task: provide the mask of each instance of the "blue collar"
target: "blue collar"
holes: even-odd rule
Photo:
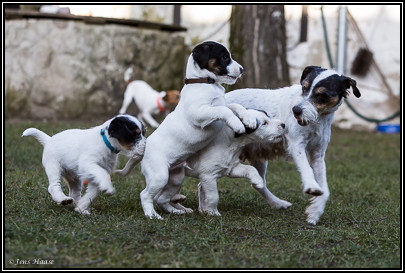
[[[105,129],[101,129],[101,132],[100,132],[103,138],[104,142],[109,149],[113,152],[117,154],[120,152],[118,149],[114,148],[108,140],[105,134]]]

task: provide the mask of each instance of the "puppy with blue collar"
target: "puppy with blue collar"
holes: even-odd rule
[[[90,204],[97,197],[99,190],[109,195],[114,194],[115,189],[112,184],[110,174],[116,164],[119,153],[132,158],[142,158],[146,144],[145,129],[142,123],[135,117],[128,115],[119,115],[98,126],[88,129],[71,129],[60,132],[51,137],[43,132],[35,128],[29,128],[24,131],[22,136],[32,136],[38,140],[44,147],[42,159],[42,163],[48,177],[49,183],[48,190],[55,202],[62,205],[66,205],[74,202],[76,206],[75,210],[82,214],[90,214]],[[61,183],[61,177],[68,183],[69,191],[68,197],[63,193]],[[84,181],[88,181],[88,186],[85,194],[81,197],[82,186]]]

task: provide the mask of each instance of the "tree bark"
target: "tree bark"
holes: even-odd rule
[[[231,89],[244,88],[277,88],[290,85],[289,74],[286,52],[286,34],[284,12],[284,5],[234,5],[232,8],[230,38],[230,50],[233,58],[244,67],[244,74],[239,81]]]

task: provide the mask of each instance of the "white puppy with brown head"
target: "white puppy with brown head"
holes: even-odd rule
[[[143,124],[135,117],[128,115],[120,115],[107,121],[103,124],[99,126],[84,130],[78,129],[71,129],[63,131],[51,137],[43,132],[35,128],[26,129],[21,136],[33,136],[44,146],[42,162],[49,180],[49,185],[48,190],[51,195],[53,200],[59,204],[66,205],[73,202],[77,205],[75,210],[83,214],[90,214],[89,208],[91,203],[96,197],[99,191],[105,192],[110,195],[114,193],[115,189],[112,184],[110,174],[116,163],[119,153],[129,157],[142,157],[145,148],[146,140],[144,136],[145,130]],[[63,193],[61,183],[61,178],[65,179],[69,187],[69,197]],[[85,195],[81,197],[82,186],[84,181],[88,181],[88,187]]]
[[[132,68],[128,68],[125,73],[124,79],[128,84],[124,94],[123,104],[119,112],[120,114],[124,114],[133,100],[137,107],[139,112],[137,116],[139,120],[147,122],[151,127],[157,128],[160,124],[151,116],[161,113],[166,115],[176,107],[180,98],[180,92],[177,90],[170,90],[158,92],[151,87],[147,82],[140,80],[136,80],[130,81],[130,76],[132,72]]]
[[[242,133],[246,132],[244,124],[251,128],[256,128],[256,119],[239,112],[246,111],[242,106],[235,104],[231,106],[226,105],[224,95],[226,90],[220,84],[234,84],[243,72],[242,66],[232,59],[228,49],[220,43],[210,41],[197,45],[193,50],[187,61],[185,84],[181,92],[180,101],[175,110],[168,115],[157,129],[149,136],[141,168],[146,180],[146,187],[140,194],[143,209],[146,217],[162,219],[160,215],[154,209],[153,203],[156,196],[168,183],[175,183],[175,179],[170,179],[169,170],[176,166],[185,162],[189,156],[200,150],[213,140],[225,124],[235,132]],[[159,206],[167,212],[181,214],[186,211],[174,208],[170,203],[171,197],[175,194],[170,191],[164,192],[167,194],[160,194],[155,200]],[[243,117],[242,122],[236,115]]]

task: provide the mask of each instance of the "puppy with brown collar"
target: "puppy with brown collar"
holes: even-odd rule
[[[132,68],[128,68],[124,75],[124,79],[128,84],[124,94],[123,104],[119,112],[120,114],[124,114],[133,100],[137,107],[139,112],[137,116],[139,120],[147,122],[151,127],[157,128],[159,124],[152,116],[163,112],[166,115],[176,107],[180,99],[180,92],[176,90],[163,91],[159,92],[155,90],[147,83],[141,80],[137,80],[131,81]]]
[[[49,185],[48,190],[51,195],[53,200],[59,204],[66,205],[74,202],[76,206],[75,210],[83,214],[90,214],[89,205],[97,197],[99,190],[109,195],[113,194],[115,191],[111,181],[110,174],[116,163],[119,153],[129,157],[142,157],[146,144],[145,129],[142,123],[135,117],[128,115],[119,115],[107,121],[101,125],[88,129],[83,130],[79,129],[71,129],[63,131],[51,137],[43,132],[35,128],[26,129],[21,136],[33,136],[44,146],[42,162],[49,180]],[[69,197],[63,193],[61,185],[61,177],[67,181],[69,188]],[[86,192],[82,198],[81,193],[83,182],[88,180],[88,187]]]
[[[208,41],[196,46],[189,57],[186,68],[186,77],[180,101],[175,110],[168,115],[161,124],[148,138],[142,163],[142,171],[146,180],[146,188],[140,193],[141,201],[145,216],[152,218],[163,219],[156,211],[153,205],[154,200],[164,210],[171,213],[182,214],[188,211],[176,209],[169,203],[175,192],[169,189],[176,189],[178,185],[171,185],[159,195],[158,194],[167,185],[178,181],[172,178],[179,172],[183,172],[185,167],[175,168],[182,165],[191,155],[208,145],[222,129],[227,124],[235,133],[245,133],[245,126],[253,129],[257,127],[256,118],[250,115],[241,113],[245,108],[237,104],[227,105],[225,101],[225,89],[221,84],[234,84],[243,72],[242,66],[232,59],[230,53],[226,47],[219,43],[212,41]],[[176,168],[176,173],[170,172]]]

